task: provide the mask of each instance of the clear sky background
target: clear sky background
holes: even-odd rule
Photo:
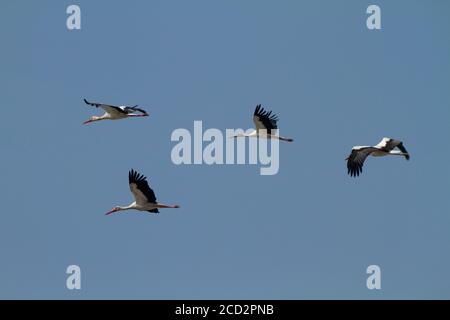
[[[450,127],[450,1],[196,1],[0,1],[0,90],[1,94],[0,139],[1,204],[0,223],[0,298],[222,299],[397,298],[450,298],[450,171],[448,166]],[[261,176],[255,165],[175,166],[170,159],[172,131],[177,128],[192,129],[194,120],[202,120],[205,128],[250,128],[255,105],[261,103],[280,115],[280,133],[294,137],[295,143],[280,145],[280,172],[274,176]],[[103,214],[115,205],[128,205],[132,200],[126,175],[131,167],[147,175],[160,202],[181,204],[182,208],[149,215],[132,211],[107,217]],[[359,179],[348,177],[345,160],[353,145],[374,145],[384,136],[401,139],[412,156],[409,163],[402,158],[369,158]],[[81,125],[88,117],[102,113],[83,104],[83,99],[114,104],[140,105],[152,114],[147,118]],[[69,32],[66,27],[66,7],[71,4],[81,5],[83,29]],[[366,9],[372,3],[382,7],[382,31],[369,31],[366,27]],[[382,290],[366,289],[366,267],[374,263],[382,267]],[[82,290],[66,290],[66,268],[73,263],[82,269]]]

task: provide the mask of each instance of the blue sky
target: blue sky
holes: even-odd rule
[[[450,298],[449,168],[450,64],[450,3],[446,1],[189,1],[1,1],[0,6],[1,71],[0,166],[1,213],[0,218],[0,298],[121,299],[311,299]],[[171,132],[178,128],[192,129],[194,120],[202,120],[204,128],[249,128],[252,124],[252,111],[259,102],[280,116],[280,133],[294,137],[295,143],[280,145],[280,172],[274,176],[261,176],[257,166],[175,166],[171,161]],[[183,208],[150,215],[133,212],[105,217],[104,213],[116,204],[127,205],[132,199],[127,183],[127,173],[131,167],[147,175],[161,203],[179,203]],[[362,176],[357,179],[348,177],[344,160],[353,145],[375,144],[384,136],[401,139],[411,154],[410,162],[400,158],[368,159]],[[85,106],[82,99],[119,104],[140,105],[151,113],[150,118],[98,123],[83,127],[82,122],[98,112]],[[76,292],[65,289],[66,269],[71,263],[82,267],[82,289]],[[369,31],[366,27],[366,7],[372,3],[381,6],[383,30]],[[72,3],[81,6],[82,30],[70,31],[66,29],[66,7]],[[382,267],[382,290],[367,290],[365,269],[373,263]]]

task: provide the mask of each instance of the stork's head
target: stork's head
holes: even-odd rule
[[[120,207],[116,206],[117,207],[113,207],[110,211],[105,214],[105,215],[109,215],[111,214],[119,211],[122,210]]]
[[[92,122],[94,122],[102,119],[100,118],[102,117],[95,116],[93,116],[89,118],[90,119],[86,121],[82,124],[88,124]]]

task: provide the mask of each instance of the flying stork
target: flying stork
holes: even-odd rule
[[[359,176],[362,172],[363,165],[366,158],[370,155],[376,157],[381,157],[390,155],[401,156],[405,157],[406,161],[410,159],[410,156],[406,149],[401,141],[385,137],[375,146],[354,146],[351,153],[346,160],[347,160],[347,166],[349,175],[354,177]],[[393,150],[397,148],[400,150]]]
[[[124,207],[118,206],[115,207],[110,211],[105,214],[108,215],[120,211],[135,209],[133,210],[146,211],[152,213],[159,213],[158,208],[179,208],[179,205],[168,205],[162,204],[156,201],[156,197],[154,191],[150,188],[145,176],[142,175],[132,169],[129,173],[129,186],[132,193],[134,195],[135,201],[129,205]]]
[[[84,102],[88,105],[98,108],[98,107],[102,108],[105,112],[105,114],[101,116],[93,116],[88,120],[83,123],[88,124],[92,122],[103,120],[115,120],[127,118],[132,117],[146,117],[150,115],[144,110],[139,108],[138,109],[136,105],[132,107],[124,106],[115,106],[106,104],[98,103],[92,103],[84,99]],[[140,114],[136,114],[137,111]]]
[[[255,125],[256,129],[249,133],[248,134],[244,133],[240,133],[232,137],[234,138],[241,137],[261,137],[271,139],[277,139],[289,142],[293,142],[293,139],[279,136],[272,134],[272,130],[278,129],[277,122],[279,117],[275,114],[272,114],[272,111],[266,111],[260,104],[256,106],[253,117],[253,121]]]

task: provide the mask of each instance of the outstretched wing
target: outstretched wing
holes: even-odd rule
[[[111,105],[99,103],[92,103],[84,99],[84,102],[88,105],[93,106],[97,108],[99,107],[103,109],[106,112],[111,115],[123,115],[121,116],[128,114],[125,110],[126,109],[120,108],[121,107]]]
[[[362,173],[362,169],[364,164],[364,162],[368,156],[370,154],[378,149],[374,147],[354,147],[351,153],[347,159],[346,158],[347,162],[348,173],[349,175],[354,177],[358,176]]]
[[[388,152],[392,151],[393,149],[398,148],[401,152],[405,154],[405,157],[408,161],[410,157],[409,154],[401,141],[390,138],[389,138],[384,137],[379,143],[376,147],[378,147],[382,150]]]
[[[272,111],[266,111],[261,105],[257,105],[255,110],[254,112],[253,121],[257,130],[266,129],[268,134],[270,134],[272,129],[278,129],[277,124],[278,119],[277,115],[273,114],[272,115]]]
[[[129,183],[130,189],[134,196],[135,200],[138,205],[144,205],[147,203],[156,203],[156,197],[154,191],[150,188],[145,176],[142,175],[132,169],[129,173]]]

